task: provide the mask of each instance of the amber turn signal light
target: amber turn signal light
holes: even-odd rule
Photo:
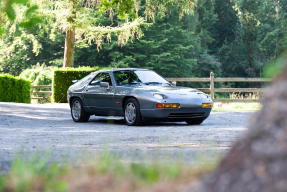
[[[178,104],[171,104],[167,103],[169,104],[156,104],[156,108],[178,108],[181,106]]]
[[[202,106],[204,108],[212,108],[213,107],[213,103],[203,103]]]
[[[172,104],[172,106],[170,107],[175,108],[179,108],[181,106],[178,104]]]
[[[171,104],[164,104],[164,108],[171,108]]]

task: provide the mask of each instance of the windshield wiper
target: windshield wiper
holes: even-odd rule
[[[143,84],[140,82],[132,82],[125,84],[126,85],[134,85]]]
[[[147,82],[143,84],[148,85],[152,85],[152,84],[156,85],[160,84],[163,85],[161,84],[166,84],[170,86],[173,86],[169,83],[155,82]]]
[[[162,84],[164,83],[156,82],[145,82],[144,84],[148,85],[153,84]]]
[[[135,85],[139,85],[143,83],[139,82],[131,82],[129,83],[122,83],[124,84],[119,83],[116,85],[122,86],[126,86]]]

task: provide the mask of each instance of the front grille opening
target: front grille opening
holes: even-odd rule
[[[202,112],[197,112],[195,113],[170,113],[168,117],[169,118],[197,118],[204,117],[204,114],[206,113]]]

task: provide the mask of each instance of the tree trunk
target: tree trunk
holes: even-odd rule
[[[73,67],[74,61],[74,50],[75,34],[75,29],[73,28],[71,28],[66,30],[65,46],[64,55],[64,59],[63,68],[69,67]]]
[[[287,64],[280,75],[276,78],[271,86],[265,90],[262,103],[263,105],[261,111],[257,112],[252,120],[247,134],[236,142],[228,153],[222,160],[218,167],[199,184],[196,189],[192,189],[189,191],[204,192],[282,192],[287,190],[287,168],[286,164],[287,160],[287,91]]]

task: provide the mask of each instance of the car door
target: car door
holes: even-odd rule
[[[112,83],[111,77],[109,73],[107,72],[104,72],[97,74],[88,85],[85,90],[85,102],[90,111],[94,112],[97,115],[112,115],[114,110],[114,95],[115,89]],[[101,82],[105,82],[109,83],[109,87],[101,87],[100,84]]]

